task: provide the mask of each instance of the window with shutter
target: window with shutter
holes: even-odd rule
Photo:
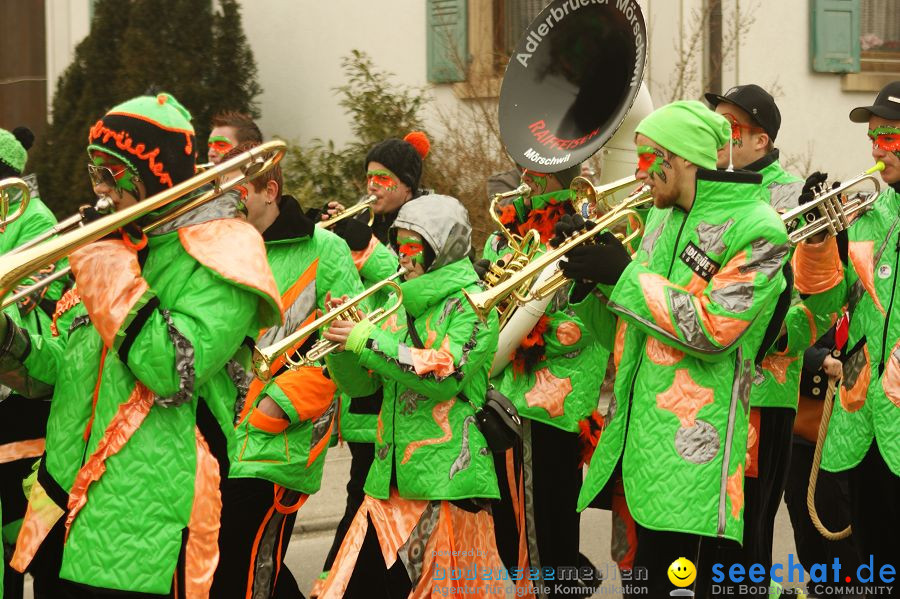
[[[428,81],[435,83],[443,83],[456,82],[465,80],[468,61],[467,8],[467,0],[427,0],[427,75]]]
[[[813,70],[821,72],[858,72],[860,68],[860,0],[811,0],[811,24],[810,39]]]

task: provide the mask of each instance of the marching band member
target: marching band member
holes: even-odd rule
[[[493,314],[482,324],[462,295],[462,290],[476,290],[478,278],[469,259],[471,228],[465,208],[454,197],[428,195],[402,205],[391,230],[391,240],[406,274],[401,284],[403,316],[378,326],[365,319],[358,323],[343,320],[335,321],[323,337],[346,346],[345,351],[327,356],[328,369],[337,384],[353,396],[370,394],[375,386],[383,387],[383,402],[378,418],[373,464],[365,484],[366,495],[349,528],[319,597],[389,597],[430,596],[434,586],[470,584],[471,592],[483,591],[487,581],[447,581],[450,569],[497,569],[503,567],[496,550],[490,514],[484,508],[485,500],[499,497],[491,454],[476,424],[475,411],[482,405],[488,385],[488,373],[497,342],[497,318]]]
[[[228,152],[238,145],[248,143],[263,143],[262,134],[254,120],[248,115],[238,112],[230,111],[215,115],[212,120],[212,128],[208,140],[208,160],[214,165],[219,164]]]
[[[818,337],[817,330],[831,326],[827,315],[813,315],[799,300],[787,309],[794,288],[785,288],[779,301],[785,302],[786,312],[777,310],[765,339],[778,339],[769,347],[762,347],[756,358],[756,370],[750,392],[750,420],[744,490],[745,503],[743,544],[727,543],[716,550],[727,552],[731,563],[762,564],[768,574],[771,565],[774,523],[786,482],[789,464],[793,423],[798,404],[802,354]],[[728,119],[731,125],[731,142],[719,150],[717,165],[720,169],[731,167],[761,173],[763,198],[781,214],[796,207],[803,187],[802,179],[784,170],[779,159],[779,150],[773,146],[781,124],[781,115],[773,97],[756,84],[732,87],[723,95],[706,93],[706,99],[716,112]],[[767,576],[759,591],[767,589],[769,582]],[[782,327],[781,316],[784,324],[783,335],[777,331]]]
[[[0,390],[3,398],[0,402],[0,496],[3,509],[3,546],[9,548],[13,547],[25,512],[27,500],[22,491],[22,480],[29,475],[36,460],[43,452],[46,424],[50,408],[48,400],[52,388],[45,387],[46,396],[43,401],[25,397],[4,386]],[[58,222],[53,214],[40,199],[35,174],[23,176],[28,151],[34,140],[34,134],[25,127],[18,127],[11,132],[0,129],[0,178],[23,178],[30,188],[30,199],[23,214],[0,229],[0,254],[4,254],[45,232]],[[57,282],[25,297],[21,302],[6,309],[10,318],[33,335],[47,337],[51,335],[51,321],[55,304],[64,290],[64,283]],[[14,570],[5,561],[3,579],[5,597],[22,597],[24,580],[22,575]],[[23,196],[19,190],[6,190],[10,194],[9,215],[16,213]],[[26,283],[30,284],[55,269],[48,269]]]
[[[40,345],[7,319],[0,319],[5,384],[22,386],[27,378],[55,385],[43,459],[13,559],[14,568],[24,569],[52,528],[65,540],[59,577],[68,581],[67,596],[88,597],[136,594],[165,596],[207,594],[218,554],[220,464],[227,469],[224,441],[212,412],[235,402],[236,389],[226,367],[250,332],[280,320],[280,299],[259,234],[238,216],[238,204],[227,195],[201,211],[187,213],[145,235],[133,226],[71,252],[70,261],[85,314],[72,322],[67,343]],[[95,194],[109,196],[119,211],[188,179],[194,172],[195,138],[188,111],[167,93],[130,99],[103,115],[88,132],[89,169]]]
[[[334,231],[347,242],[364,287],[369,287],[397,272],[399,263],[396,255],[390,248],[388,233],[399,211],[406,203],[422,194],[419,188],[424,159],[429,152],[430,143],[424,133],[415,131],[401,139],[391,138],[374,145],[366,155],[366,193],[377,198],[372,208],[376,217],[371,228],[357,218],[347,218],[334,226]],[[339,417],[340,437],[347,442],[352,457],[345,509],[321,573],[311,592],[312,597],[317,596],[322,583],[327,576],[345,534],[364,497],[364,483],[374,458],[376,419],[382,400],[380,387],[373,394],[359,397],[350,397],[342,393],[339,401],[340,413]],[[339,213],[344,207],[335,202],[330,202],[323,219]],[[373,306],[379,306],[387,300],[387,293],[378,292],[371,297]]]
[[[777,297],[785,285],[782,270],[788,250],[785,228],[775,212],[760,200],[759,174],[715,170],[717,150],[730,140],[729,122],[696,101],[671,103],[653,112],[637,126],[638,178],[649,185],[654,201],[640,246],[633,259],[619,241],[607,232],[594,244],[584,244],[569,251],[561,269],[576,282],[572,292],[576,312],[614,351],[616,374],[614,396],[579,499],[579,509],[585,509],[602,492],[608,496],[617,478],[621,477],[628,506],[637,524],[637,549],[633,566],[647,568],[650,596],[662,596],[673,587],[665,573],[675,557],[683,556],[695,563],[699,578],[689,587],[704,588],[710,566],[697,560],[704,540],[725,538],[740,542],[743,531],[743,478],[753,362]]]
[[[335,386],[318,365],[289,370],[281,357],[272,366],[274,377],[268,382],[253,377],[245,399],[239,401],[237,414],[228,414],[227,428],[237,419],[228,480],[223,481],[222,526],[219,537],[220,559],[211,591],[211,597],[227,597],[238,589],[253,597],[303,597],[291,573],[283,562],[299,508],[320,486],[324,462],[336,417]],[[301,211],[299,203],[290,195],[283,195],[282,169],[277,165],[246,185],[247,220],[263,235],[269,260],[285,310],[285,326],[273,326],[259,334],[256,344],[261,347],[280,341],[314,318],[317,309],[327,312],[326,293],[354,296],[363,290],[347,246],[337,235],[318,226]],[[226,160],[260,144],[252,143],[238,145],[225,156]],[[303,354],[311,343],[305,343],[297,351]]]
[[[872,105],[853,109],[848,117],[855,123],[867,123],[873,158],[884,163],[881,179],[889,186],[882,191],[871,208],[857,218],[847,232],[849,240],[847,259],[842,259],[837,238],[810,239],[798,246],[794,258],[796,285],[801,293],[812,294],[804,301],[812,311],[827,312],[836,311],[846,304],[850,315],[850,328],[839,396],[835,401],[822,458],[822,468],[831,472],[848,472],[852,531],[863,562],[873,559],[876,573],[884,563],[896,566],[900,558],[900,544],[896,532],[900,527],[900,513],[894,508],[900,501],[900,334],[900,319],[894,317],[900,255],[900,81],[893,81],[883,88]],[[810,178],[825,179],[817,173]]]
[[[492,373],[493,385],[513,402],[524,423],[524,458],[511,450],[495,458],[502,499],[493,511],[498,547],[507,567],[559,568],[582,566],[579,552],[580,517],[576,507],[583,476],[581,466],[592,449],[578,433],[594,419],[609,354],[570,310],[566,291],[560,291],[531,329],[525,332],[510,361],[501,371]],[[568,188],[571,181],[580,171],[581,165],[577,164],[561,172],[546,174],[525,170],[521,179],[533,190],[529,196],[516,198],[501,207],[500,221],[515,235],[523,235],[530,229],[539,230],[542,247],[546,247],[560,218],[571,210],[572,193]],[[492,262],[512,256],[507,235],[495,231],[484,246],[483,258]],[[520,479],[513,489],[506,481]],[[520,494],[525,506],[517,506]],[[517,522],[516,514],[523,513]]]

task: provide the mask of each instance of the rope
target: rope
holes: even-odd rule
[[[849,537],[852,531],[850,525],[841,531],[836,533],[829,530],[820,520],[815,505],[815,495],[823,448],[832,412],[833,401],[837,386],[836,379],[829,377],[822,415],[819,426],[814,455],[807,492],[807,507],[811,520],[818,531],[824,538],[830,541],[836,541]]]

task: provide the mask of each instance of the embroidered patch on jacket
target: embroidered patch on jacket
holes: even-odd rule
[[[694,272],[705,280],[708,281],[717,273],[721,266],[719,263],[711,259],[697,246],[693,242],[689,242],[681,254],[680,259]]]

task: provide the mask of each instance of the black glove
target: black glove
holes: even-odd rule
[[[828,177],[827,173],[816,171],[807,178],[798,201],[800,205],[807,203],[813,200],[814,196],[820,185],[826,182]]]
[[[486,259],[482,259],[473,263],[473,266],[479,278],[479,279],[483,280],[489,269],[491,265],[491,261]]]
[[[373,235],[372,229],[365,223],[354,218],[345,218],[332,227],[333,232],[344,239],[352,251],[357,251],[364,250],[369,244]]]
[[[556,247],[563,243],[566,239],[575,235],[582,230],[593,225],[590,221],[584,220],[580,215],[574,214],[564,214],[554,227],[554,236],[549,242],[551,246]]]
[[[560,263],[561,270],[566,277],[574,280],[601,284],[614,285],[631,261],[631,256],[619,240],[611,233],[607,231],[601,234],[596,243],[580,245],[566,253],[567,260]]]

